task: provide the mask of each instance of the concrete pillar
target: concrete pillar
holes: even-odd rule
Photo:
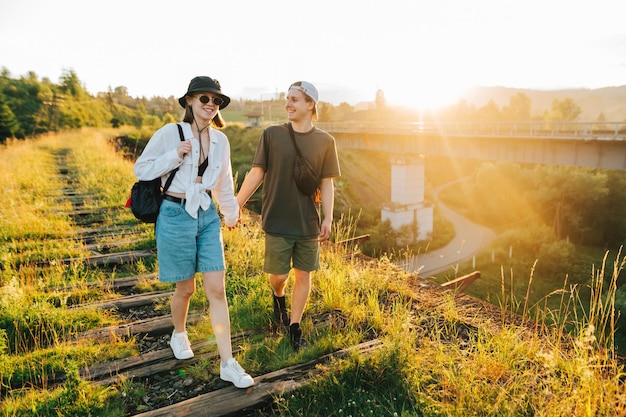
[[[401,204],[418,204],[424,202],[424,162],[423,157],[395,157],[391,159],[391,202]]]
[[[381,212],[381,221],[389,220],[393,229],[398,229],[403,226],[417,224],[418,231],[417,240],[427,240],[433,232],[433,205],[424,201],[425,176],[424,171],[424,157],[411,156],[393,157],[391,161],[391,202],[383,205]],[[412,242],[397,242],[401,244]]]

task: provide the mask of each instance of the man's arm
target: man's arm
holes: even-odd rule
[[[247,201],[258,188],[264,180],[265,171],[262,167],[254,166],[247,174],[242,184],[236,197],[240,208],[243,208]]]
[[[318,240],[323,241],[328,239],[331,233],[331,228],[333,219],[334,201],[334,185],[333,178],[323,178],[320,185],[322,213],[323,217],[321,225],[320,236]]]

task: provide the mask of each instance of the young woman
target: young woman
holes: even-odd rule
[[[245,372],[232,355],[229,314],[225,288],[225,262],[220,219],[213,198],[218,202],[226,227],[234,227],[238,221],[239,206],[235,198],[230,157],[230,146],[226,135],[218,129],[225,125],[219,111],[229,104],[230,98],[222,93],[219,82],[207,76],[199,76],[192,79],[186,92],[178,101],[185,110],[182,125],[185,140],[181,141],[177,125],[170,123],[156,131],[135,164],[134,171],[138,180],[150,180],[160,177],[163,186],[172,170],[178,168],[164,197],[156,224],[155,234],[156,238],[160,281],[177,283],[171,302],[171,311],[174,328],[170,344],[176,359],[188,359],[194,356],[186,331],[186,323],[190,299],[196,288],[195,273],[202,272],[203,286],[210,305],[210,317],[221,361],[220,372],[221,379],[231,382],[238,388],[246,388],[254,384],[253,378]]]

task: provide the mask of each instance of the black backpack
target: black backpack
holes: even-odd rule
[[[178,170],[177,166],[170,174],[162,190],[161,187],[161,177],[148,181],[138,181],[132,186],[131,195],[126,204],[126,207],[130,207],[135,217],[142,222],[149,223],[156,223],[160,208],[163,199],[163,195],[170,186],[174,176]],[[177,124],[181,141],[185,141],[181,125]]]

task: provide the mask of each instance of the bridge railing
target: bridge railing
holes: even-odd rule
[[[404,123],[358,122],[320,122],[315,124],[321,129],[333,133],[401,134],[406,135],[434,134],[444,136],[520,137],[577,139],[590,140],[626,140],[626,122],[550,122],[539,121],[535,122],[451,122],[445,123],[423,122]]]

